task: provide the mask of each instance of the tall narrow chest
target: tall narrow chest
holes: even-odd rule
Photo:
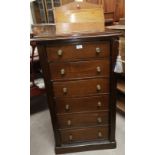
[[[115,94],[116,82],[114,71],[115,64],[118,51],[118,39],[119,33],[115,32],[109,32],[71,36],[49,36],[36,38],[32,41],[36,41],[44,76],[49,108],[50,110],[55,140],[55,150],[56,154],[89,150],[100,149],[108,149],[116,147],[115,134],[115,124],[116,112],[115,108],[116,100]]]

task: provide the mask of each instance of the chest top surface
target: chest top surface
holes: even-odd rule
[[[64,34],[56,34],[56,28],[55,24],[40,24],[36,25],[32,25],[33,37],[31,40],[32,41],[36,41],[38,44],[41,43],[48,41],[60,41],[69,40],[67,41],[75,40],[79,40],[79,39],[83,40],[88,39],[92,40],[95,39],[106,38],[117,37],[121,35],[121,32],[119,31],[110,30],[106,29],[104,32],[92,33],[91,32],[81,33]]]

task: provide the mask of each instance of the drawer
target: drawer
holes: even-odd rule
[[[87,128],[72,130],[64,130],[60,131],[62,143],[64,144],[77,142],[81,142],[93,140],[108,139],[109,131],[108,126],[104,126],[102,127]]]
[[[105,57],[108,57],[110,54],[110,43],[105,41],[103,42],[99,42],[83,43],[75,44],[63,45],[51,46],[47,46],[46,49],[48,61],[58,61],[82,59]]]
[[[56,113],[65,113],[80,112],[89,111],[102,110],[106,110],[108,109],[109,101],[109,95],[101,95],[99,96],[84,97],[80,98],[57,98],[55,99],[56,103]]]
[[[84,96],[103,93],[109,93],[109,79],[107,78],[95,78],[97,79],[82,80],[74,81],[58,82],[53,82],[53,86],[54,92],[55,97],[69,97]]]
[[[100,60],[95,60],[87,61],[69,62],[51,63],[50,64],[51,79],[56,80],[70,79],[74,79],[84,77],[100,76],[104,76],[108,77],[109,75],[110,66],[109,63],[109,59],[104,59]]]
[[[78,113],[74,114],[76,113],[61,115],[57,115],[58,123],[60,129],[68,128],[79,127],[83,127],[92,126],[108,124],[109,118],[109,112],[107,111],[100,111],[100,112]]]

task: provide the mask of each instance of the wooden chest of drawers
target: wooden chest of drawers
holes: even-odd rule
[[[74,36],[66,36],[62,37],[56,36],[51,36],[44,38],[35,38],[34,41],[36,41],[42,66],[48,98],[48,99],[55,139],[55,151],[57,154],[97,149],[108,149],[116,147],[115,134],[115,90],[116,86],[114,70],[115,63],[118,52],[118,40],[119,32],[104,32],[104,33]]]

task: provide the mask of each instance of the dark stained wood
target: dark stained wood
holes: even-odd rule
[[[90,95],[98,94],[103,93],[109,93],[109,80],[106,78],[100,78],[96,79],[82,80],[75,81],[59,82],[53,82],[54,95],[57,97],[74,97]],[[65,94],[63,91],[64,88],[67,88],[67,92]],[[97,85],[99,85],[101,89],[102,90],[97,90]]]
[[[100,76],[104,77],[108,77],[109,75],[109,68],[110,70],[109,60],[107,59],[104,59],[102,60],[83,61],[71,62],[61,63],[50,63],[50,67],[51,73],[53,73],[51,77],[52,80],[56,80],[73,79],[89,77]]]
[[[116,148],[116,142],[111,142],[108,140],[104,140],[100,141],[98,140],[94,140],[92,141],[87,142],[75,143],[71,144],[73,145],[65,144],[67,145],[63,145],[60,147],[56,147],[55,150],[56,154],[61,154],[66,153],[77,152],[86,151],[95,150],[112,149]]]
[[[59,124],[59,128],[61,129],[77,127],[84,127],[100,125],[108,124],[109,118],[109,112],[107,111],[99,111],[101,112],[81,113],[75,113],[77,114],[71,113],[73,114],[57,115],[57,116]]]
[[[111,67],[110,72],[111,70],[110,75],[110,101],[109,108],[111,109],[110,112],[110,117],[109,121],[110,127],[110,133],[109,138],[111,142],[115,142],[115,136],[116,120],[116,74],[114,73],[114,69],[116,61],[116,60],[118,53],[118,47],[119,43],[118,41],[118,37],[114,38],[111,38],[111,45],[110,60],[111,62],[110,69]]]
[[[90,43],[78,43],[70,45],[71,44],[66,45],[52,46],[47,46],[46,48],[48,59],[48,61],[53,61],[76,60],[88,58],[94,58],[107,57],[109,56],[110,46],[108,42],[96,42],[92,44]],[[62,50],[62,56],[60,56],[57,54],[58,50]],[[100,50],[100,53],[97,54],[96,49],[97,48],[101,49]],[[77,48],[81,46],[81,48],[77,49]]]
[[[105,18],[105,22],[106,26],[113,25],[114,21],[114,12],[105,12],[104,14]]]
[[[80,34],[73,36],[57,36],[50,33],[46,36],[35,37],[32,41],[36,41],[38,49],[44,76],[45,76],[45,82],[48,98],[48,102],[51,114],[52,122],[54,131],[55,139],[55,153],[65,153],[81,151],[88,150],[101,149],[116,148],[115,133],[116,105],[116,86],[115,75],[113,70],[115,65],[116,57],[118,53],[118,36],[122,33],[110,31],[107,31],[103,33],[89,34]],[[107,64],[106,68],[110,68],[108,76],[102,76],[98,75],[94,76],[93,67],[98,62],[102,65],[103,69]],[[109,47],[105,49],[106,56],[100,57],[98,58],[94,49],[99,45],[104,47],[106,42],[106,44]],[[73,57],[69,56],[64,58],[64,60],[60,60],[56,55],[56,51],[52,50],[54,49],[64,49],[68,48],[64,55],[72,55]],[[83,48],[84,50],[80,54],[75,56],[72,52],[74,45],[84,45],[87,44],[87,48]],[[58,79],[59,77],[57,73],[60,67],[64,67],[69,73],[65,79]],[[50,51],[51,56],[55,52],[55,57],[49,58],[47,47],[54,48]],[[102,123],[97,124],[97,118],[102,116]],[[95,55],[86,55],[88,49]],[[70,120],[69,122],[72,126],[70,127],[66,126],[66,121]],[[101,107],[97,107],[99,101],[101,101]],[[108,64],[104,63],[105,60],[110,62]],[[58,64],[56,66],[49,67],[54,64]],[[101,91],[96,89],[101,87]],[[83,65],[78,65],[83,62]],[[70,108],[68,111],[68,104]],[[76,49],[74,52],[78,52]],[[89,76],[87,78],[85,74]],[[100,85],[98,88],[96,85]]]
[[[58,114],[67,113],[84,112],[89,111],[104,110],[108,110],[109,100],[109,95],[102,95],[104,94],[97,96],[86,97],[72,98],[57,98],[55,99],[56,103],[56,111]],[[66,109],[66,105],[68,105],[67,111]]]
[[[53,89],[51,89],[50,80],[50,75],[49,73],[47,59],[45,51],[44,53],[45,49],[45,46],[37,46],[39,54],[41,64],[43,72],[44,79],[45,83],[46,92],[47,96],[48,104],[50,111],[51,119],[54,132],[54,136],[55,140],[57,146],[60,146],[61,145],[60,132],[59,134],[58,130],[55,130],[59,127],[58,126],[56,115],[54,108],[55,106],[55,102],[53,98],[51,97],[54,95],[50,95],[48,94],[53,94]]]
[[[65,46],[69,44],[77,44],[82,43],[83,45],[86,41],[87,42],[93,41],[94,43],[97,42],[102,41],[104,45],[104,41],[108,41],[111,37],[116,37],[121,35],[121,33],[120,31],[116,31],[105,29],[107,30],[103,32],[89,33],[78,33],[67,35],[69,34],[62,34],[60,35],[56,34],[56,29],[55,24],[35,24],[33,25],[32,26],[32,30],[34,37],[30,40],[33,41],[37,41],[37,44],[46,44],[47,48],[48,47],[50,43],[50,46],[57,46],[61,47],[63,43],[64,48]],[[98,39],[95,38],[98,37]],[[52,45],[51,43],[52,40]]]
[[[76,142],[83,141],[83,142],[86,141],[100,139],[108,139],[108,126],[104,126],[102,127],[90,128],[86,128],[74,130],[64,130],[60,131],[62,138],[62,142],[63,144]],[[72,140],[70,140],[70,136],[72,136]],[[99,132],[101,133],[100,136],[102,137],[99,137]]]

